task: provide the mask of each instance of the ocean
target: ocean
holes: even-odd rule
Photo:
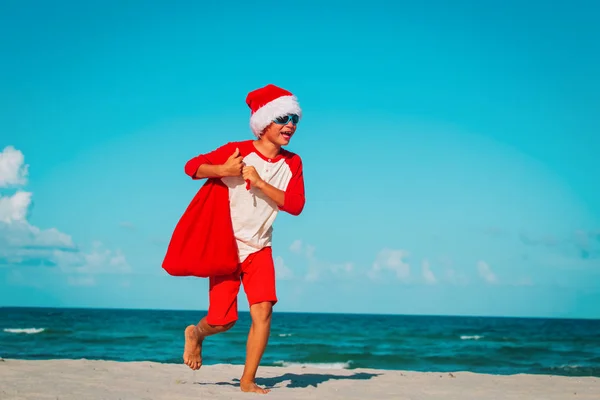
[[[304,365],[325,368],[367,368],[442,372],[465,371],[498,374],[526,373],[600,377],[600,320],[582,320],[470,317],[284,313],[274,311],[271,337],[261,365],[268,366]],[[197,322],[204,314],[199,311],[21,308],[0,308],[0,357],[23,359],[97,359],[121,361],[153,361],[165,363],[182,363],[183,331],[188,324]],[[225,363],[244,364],[247,331],[250,324],[249,314],[241,312],[239,321],[231,331],[205,339],[203,361],[205,365]]]

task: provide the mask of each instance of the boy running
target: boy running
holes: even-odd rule
[[[275,283],[275,271],[272,253],[272,224],[280,210],[297,216],[302,212],[305,202],[302,162],[299,156],[281,148],[288,144],[295,133],[297,124],[302,114],[297,98],[286,90],[272,84],[248,93],[246,101],[251,110],[250,127],[257,139],[238,142],[230,142],[211,152],[193,158],[186,163],[185,171],[192,179],[218,178],[227,186],[230,216],[239,260],[237,271],[227,275],[209,276],[209,305],[207,315],[196,325],[190,325],[185,330],[184,363],[194,370],[200,369],[202,362],[201,352],[203,340],[208,336],[227,331],[233,327],[238,318],[237,307],[237,296],[242,283],[248,300],[252,322],[248,336],[245,367],[240,382],[241,391],[265,393],[269,391],[255,385],[255,376],[270,335],[272,308],[277,302]]]

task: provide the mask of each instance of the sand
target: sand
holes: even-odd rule
[[[600,399],[600,378],[590,377],[570,377],[522,374],[506,376],[478,374],[467,372],[441,373],[427,373],[402,371],[356,370],[331,370],[296,367],[260,367],[258,383],[271,388],[271,392],[265,395],[244,393],[240,391],[238,379],[244,366],[232,365],[208,365],[195,372],[184,365],[166,364],[147,362],[126,362],[75,360],[56,360],[34,361],[9,359],[0,361],[0,400],[76,399],[80,400],[117,399],[246,399],[264,395],[268,399],[307,399],[314,397],[321,399],[443,399],[447,400],[470,399],[484,400],[489,399],[596,399]]]

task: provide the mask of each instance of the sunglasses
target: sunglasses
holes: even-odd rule
[[[273,122],[277,123],[275,124],[285,125],[292,121],[293,125],[297,125],[297,124],[299,120],[299,116],[295,114],[290,114],[292,115],[288,115],[276,118]]]

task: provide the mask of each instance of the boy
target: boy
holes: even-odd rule
[[[302,162],[299,156],[281,148],[290,142],[302,113],[296,97],[288,91],[273,85],[268,85],[247,94],[246,102],[251,110],[250,127],[257,139],[227,144],[209,153],[194,157],[186,163],[185,172],[194,179],[220,179],[227,187],[232,227],[239,260],[237,270],[230,274],[209,277],[209,307],[207,315],[196,325],[190,325],[185,330],[184,363],[194,370],[200,369],[202,363],[201,350],[204,337],[230,330],[237,320],[237,296],[242,282],[249,303],[252,322],[248,337],[245,368],[240,381],[241,390],[247,392],[267,393],[269,390],[258,387],[255,383],[257,369],[267,344],[270,331],[272,308],[277,302],[274,265],[271,248],[272,240],[272,225],[279,210],[298,215],[302,212],[305,202]]]

